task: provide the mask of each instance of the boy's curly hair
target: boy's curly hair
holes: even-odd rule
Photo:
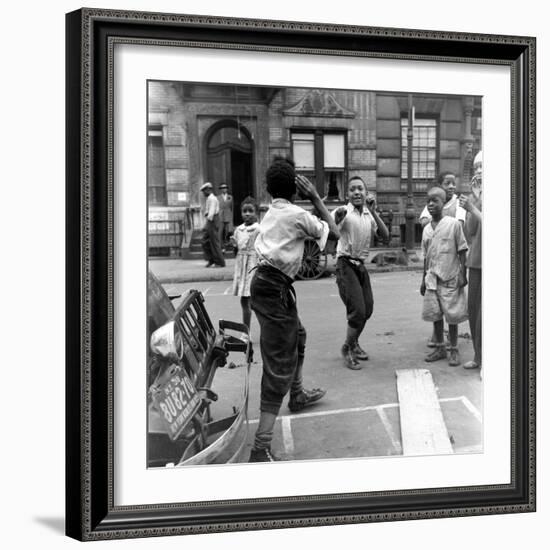
[[[275,156],[272,163],[266,173],[267,192],[274,198],[281,198],[290,200],[296,192],[295,174],[295,164],[291,159],[280,156]]]

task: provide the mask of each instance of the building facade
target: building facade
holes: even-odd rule
[[[148,167],[149,245],[151,255],[181,256],[192,240],[193,232],[201,227],[202,198],[198,188],[209,180],[216,190],[222,182],[227,184],[234,199],[234,224],[240,223],[240,204],[246,196],[253,196],[264,211],[270,202],[265,189],[265,172],[275,154],[293,158],[297,171],[311,179],[330,209],[344,203],[346,194],[345,184],[350,177],[358,175],[365,181],[368,190],[375,193],[380,210],[393,212],[394,243],[400,243],[407,195],[407,136],[409,105],[413,107],[412,193],[418,215],[424,204],[426,191],[442,172],[452,172],[457,176],[459,187],[465,190],[471,178],[473,157],[481,147],[481,97],[413,94],[411,104],[407,93],[203,84],[151,81],[148,86]]]

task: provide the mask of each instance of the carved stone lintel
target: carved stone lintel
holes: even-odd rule
[[[338,103],[334,96],[328,92],[317,90],[311,90],[304,95],[294,106],[284,111],[285,116],[329,117],[342,118],[354,118],[356,113]]]

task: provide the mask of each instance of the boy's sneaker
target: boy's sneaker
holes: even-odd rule
[[[460,365],[461,364],[457,347],[450,347],[449,367],[450,366],[455,367]]]
[[[363,349],[361,347],[358,342],[356,342],[353,348],[353,353],[356,359],[363,360],[369,360],[369,356],[367,352]]]
[[[280,461],[280,458],[273,454],[270,449],[253,449],[252,447],[248,463],[259,462],[271,462]]]
[[[299,393],[295,395],[291,395],[288,404],[289,409],[293,412],[298,412],[311,405],[319,400],[326,394],[326,390],[317,388],[310,390],[306,390],[304,389]]]
[[[344,362],[344,366],[352,370],[359,370],[362,368],[349,345],[345,344],[342,347],[341,351]]]
[[[446,359],[447,355],[446,349],[445,348],[445,344],[438,344],[436,348],[429,354],[425,357],[425,362],[434,362],[442,359]]]

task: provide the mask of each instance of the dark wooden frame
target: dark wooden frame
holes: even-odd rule
[[[67,289],[66,408],[67,456],[66,483],[67,535],[85,540],[305,526],[533,511],[535,507],[535,38],[489,35],[195,16],[85,9],[67,15],[66,57],[67,67],[67,167],[66,192],[67,203],[66,280]],[[436,61],[472,62],[510,66],[512,77],[512,292],[511,484],[504,485],[259,499],[206,503],[115,507],[113,503],[112,441],[113,293],[112,90],[112,48],[116,42],[181,45],[191,44],[209,47],[379,57]]]

